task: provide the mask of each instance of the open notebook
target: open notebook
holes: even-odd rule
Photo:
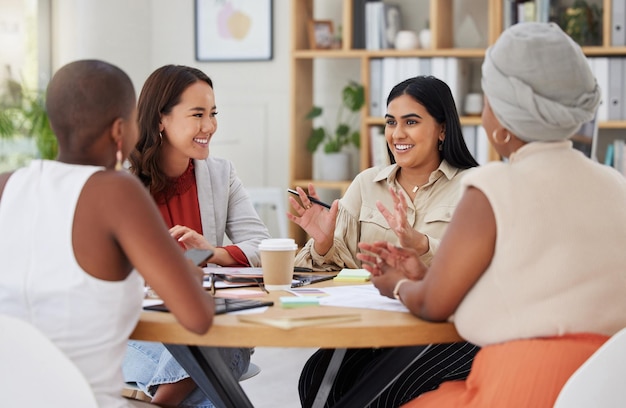
[[[267,306],[271,306],[275,303],[271,301],[260,300],[244,299],[220,298],[214,298],[215,302],[215,315],[231,312]],[[143,310],[152,310],[156,311],[169,312],[168,308],[163,303],[155,305],[145,306]]]

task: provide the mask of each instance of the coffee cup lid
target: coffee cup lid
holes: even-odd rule
[[[272,239],[268,239],[262,240],[259,246],[259,250],[275,251],[288,250],[293,250],[298,249],[294,239],[286,238],[274,238]]]

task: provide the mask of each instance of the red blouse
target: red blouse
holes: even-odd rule
[[[176,225],[182,225],[190,228],[203,235],[196,181],[193,162],[191,159],[188,168],[181,176],[170,179],[170,185],[165,190],[153,195],[163,218],[168,227],[171,228]],[[235,245],[222,246],[231,256],[237,263],[229,266],[250,266],[248,261],[245,255],[241,249]],[[180,245],[184,248],[184,244],[180,242]]]

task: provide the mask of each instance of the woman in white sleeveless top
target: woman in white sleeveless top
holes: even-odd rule
[[[138,320],[143,296],[143,277],[165,302],[183,326],[196,333],[205,333],[212,323],[213,304],[202,288],[195,267],[185,260],[180,249],[171,238],[151,198],[137,179],[128,173],[115,171],[137,141],[136,104],[134,89],[128,76],[116,66],[98,60],[82,60],[65,65],[55,74],[48,87],[46,105],[50,121],[59,143],[59,155],[56,161],[35,160],[27,167],[0,176],[0,313],[15,316],[31,323],[49,337],[80,369],[91,386],[100,407],[127,407],[131,402],[121,397],[123,383],[121,367],[127,340]]]

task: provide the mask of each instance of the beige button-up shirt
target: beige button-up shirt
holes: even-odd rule
[[[377,167],[364,170],[354,180],[339,203],[339,209],[334,236],[334,246],[323,256],[316,253],[311,238],[296,257],[295,265],[308,267],[318,270],[339,270],[343,268],[360,268],[361,263],[356,257],[359,242],[387,241],[397,244],[399,240],[375,205],[378,200],[389,209],[393,210],[393,201],[388,189],[392,186],[403,192],[408,204],[407,215],[409,225],[429,237],[429,251],[421,256],[426,265],[430,263],[461,196],[460,178],[466,172],[451,166],[444,160],[436,170],[431,173],[428,183],[419,189],[413,202],[397,181],[397,173],[400,168],[395,164],[382,169]]]

